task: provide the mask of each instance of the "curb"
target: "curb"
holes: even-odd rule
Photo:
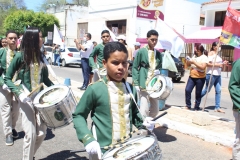
[[[179,115],[171,113],[173,111],[169,111],[167,116],[161,118],[157,120],[158,124],[169,129],[171,129],[190,136],[199,138],[205,141],[232,148],[233,143],[235,139],[234,129],[230,130],[228,129],[232,127],[230,126],[234,126],[235,122],[231,121],[227,122],[220,121],[219,117],[214,118],[214,117],[210,115],[208,116],[215,119],[212,119],[212,123],[212,124],[208,126],[201,126],[193,124],[190,120],[193,120],[189,117],[182,117],[181,112]],[[175,119],[179,119],[177,118],[181,119],[179,121],[175,121]],[[194,112],[192,112],[192,115],[194,115]],[[188,121],[186,121],[186,118],[188,118]],[[173,107],[174,111],[176,108]],[[220,123],[217,125],[215,124]],[[215,123],[213,123],[214,120]],[[185,122],[180,122],[183,121]],[[228,128],[225,127],[227,126]],[[209,129],[212,128],[214,129]]]

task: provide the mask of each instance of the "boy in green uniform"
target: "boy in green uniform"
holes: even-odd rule
[[[103,64],[107,71],[107,76],[89,86],[82,96],[80,101],[73,116],[73,121],[79,141],[81,141],[84,145],[86,150],[89,154],[90,159],[101,159],[101,151],[104,152],[103,153],[107,150],[102,150],[99,148],[101,147],[108,146],[117,142],[117,140],[126,136],[132,131],[132,125],[139,127],[142,123],[142,118],[137,107],[134,102],[130,96],[129,92],[131,93],[133,90],[133,97],[137,98],[136,90],[131,86],[129,88],[127,87],[129,84],[125,82],[124,76],[127,71],[127,67],[128,63],[127,61],[128,55],[126,47],[122,44],[118,42],[110,42],[104,46],[104,51]],[[153,128],[152,120],[147,117],[143,124],[150,130],[154,129]],[[87,124],[87,119],[90,112],[91,112],[91,117],[93,121],[92,131],[89,130]]]
[[[233,113],[235,120],[235,124],[236,122],[235,128],[236,136],[235,141],[233,145],[232,154],[233,160],[239,160],[240,158],[240,93],[240,73],[239,75],[240,69],[240,59],[239,59],[233,63],[232,71],[228,87],[233,104]]]
[[[108,30],[103,30],[101,34],[101,38],[103,42],[94,47],[94,49],[90,55],[89,58],[89,64],[91,68],[92,66],[92,72],[94,73],[93,80],[95,83],[98,80],[100,75],[99,76],[99,72],[102,68],[103,70],[103,61],[102,63],[103,57],[103,50],[105,45],[109,42],[111,38],[110,33]],[[95,64],[94,59],[94,58],[97,57],[96,62]]]
[[[14,99],[13,101],[13,95],[10,91],[7,86],[4,82],[4,78],[11,62],[16,53],[14,50],[16,49],[17,35],[18,34],[14,31],[9,30],[6,34],[7,46],[8,47],[0,49],[0,67],[3,73],[0,77],[0,105],[1,113],[3,124],[3,130],[6,137],[6,141],[5,144],[9,146],[14,144],[13,143],[13,138],[18,138],[18,134],[16,130],[15,129],[16,124],[19,114],[19,107],[17,101]]]
[[[146,86],[147,84],[151,79],[151,78],[160,73],[159,69],[162,67],[162,57],[160,52],[153,48],[156,46],[158,39],[158,32],[154,30],[150,30],[149,32],[148,30],[147,37],[148,45],[140,49],[139,50],[134,60],[132,68],[132,74],[133,84],[138,92],[140,96],[140,107],[141,113],[143,113],[145,117],[149,116],[154,118],[158,113],[159,109],[158,107],[159,105],[159,101],[148,96],[148,94],[146,90]],[[150,101],[150,105],[149,107],[149,103]]]
[[[43,56],[40,50],[43,42],[42,39],[42,33],[38,28],[30,27],[25,31],[21,45],[21,52],[16,54],[11,63],[8,69],[4,80],[6,84],[19,100],[18,102],[19,104],[22,120],[22,126],[24,133],[25,131],[25,136],[23,142],[23,160],[32,160],[34,155],[46,136],[46,131],[47,127],[43,122],[39,114],[38,110],[33,107],[32,102],[34,96],[32,96],[32,99],[28,97],[27,93],[26,93],[12,82],[13,75],[19,70],[18,77],[21,81],[21,85],[24,85],[30,92],[36,89],[40,88],[42,82],[47,86],[51,86],[53,84],[48,77],[48,70],[46,64],[44,63]]]

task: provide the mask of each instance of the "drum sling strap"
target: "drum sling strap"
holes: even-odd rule
[[[135,104],[140,114],[141,115],[143,120],[145,119],[145,118],[142,113],[141,114],[140,108],[136,101],[134,97],[131,89],[128,82],[125,82],[125,84],[129,93]]]

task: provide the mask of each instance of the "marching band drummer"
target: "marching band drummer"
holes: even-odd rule
[[[89,160],[101,159],[101,150],[103,153],[107,150],[100,149],[100,147],[109,146],[107,145],[116,144],[117,140],[126,136],[132,131],[132,123],[138,128],[142,123],[142,119],[138,109],[130,95],[127,86],[126,87],[124,76],[127,69],[128,62],[127,61],[128,57],[128,53],[126,47],[122,44],[118,42],[110,42],[105,45],[103,52],[104,53],[103,60],[103,64],[107,71],[107,76],[96,82],[90,85],[84,93],[78,105],[77,105],[75,113],[73,113],[73,121],[79,141],[81,141],[84,145],[86,150],[89,154]],[[154,125],[150,117],[147,117],[142,125],[145,125],[147,129],[152,130]],[[91,117],[93,121],[92,132],[88,129],[87,121],[88,115],[91,111]],[[129,87],[133,91],[134,97],[137,98],[136,94],[136,90],[131,86]]]
[[[16,54],[11,63],[4,79],[6,84],[16,96],[19,100],[20,111],[22,116],[22,124],[23,130],[25,134],[23,145],[23,160],[32,160],[34,155],[46,136],[46,131],[47,127],[42,121],[37,110],[32,106],[32,101],[25,92],[23,92],[20,88],[13,84],[12,80],[14,73],[20,69],[20,71],[18,74],[18,78],[21,79],[22,83],[30,92],[34,90],[39,87],[42,82],[47,86],[51,86],[53,84],[48,77],[48,70],[46,64],[44,64],[43,57],[40,49],[42,45],[42,34],[39,28],[31,27],[26,29],[25,33],[24,33],[21,45],[21,52]]]
[[[140,96],[140,107],[141,113],[143,113],[145,117],[149,116],[153,118],[158,114],[159,110],[159,101],[148,96],[148,94],[146,90],[146,84],[150,81],[152,77],[160,73],[159,69],[162,67],[162,57],[160,52],[153,48],[156,46],[158,39],[158,32],[154,30],[150,30],[149,32],[148,30],[147,37],[148,45],[140,49],[139,50],[134,60],[132,68],[132,74],[133,84],[138,92]],[[150,101],[150,105],[149,107],[149,103]]]
[[[103,42],[94,47],[94,49],[90,55],[89,58],[89,64],[91,68],[92,66],[92,72],[94,73],[93,78],[94,76],[93,81],[96,82],[98,80],[100,75],[98,75],[99,73],[99,69],[103,68],[103,61],[102,63],[103,57],[103,49],[105,45],[109,42],[111,38],[110,33],[108,30],[103,30],[101,34],[101,38]],[[94,62],[94,59],[97,55],[97,63]]]
[[[14,144],[13,143],[13,138],[18,138],[18,133],[15,129],[16,123],[18,119],[19,113],[19,108],[18,104],[16,100],[13,100],[13,95],[9,90],[7,86],[4,82],[4,75],[5,75],[12,60],[16,53],[15,50],[16,49],[17,33],[12,30],[8,30],[6,34],[6,38],[7,44],[6,48],[1,48],[0,51],[0,69],[2,73],[0,77],[0,106],[2,119],[3,125],[3,130],[6,137],[6,139],[5,144],[9,146]]]

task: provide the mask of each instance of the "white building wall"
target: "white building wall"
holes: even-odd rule
[[[205,12],[205,26],[210,27],[214,26],[215,15],[215,11],[211,10],[209,10]]]
[[[65,46],[75,46],[74,39],[78,38],[77,37],[77,26],[76,22],[78,19],[85,18],[88,16],[88,9],[89,8],[80,6],[74,5],[68,5],[64,6],[59,6],[48,9],[47,12],[53,14],[59,20],[60,26],[60,31],[64,37],[65,39]]]
[[[200,29],[201,26],[199,25],[200,19],[201,5],[199,4],[183,0],[168,0],[166,1],[165,12],[165,17],[164,21],[169,25],[174,28],[180,33],[185,36],[191,34],[196,31]]]
[[[128,44],[133,44],[136,40],[136,38],[145,38],[148,30],[154,29],[155,24],[155,20],[151,20],[143,19],[136,18],[136,7],[140,0],[104,0],[104,2],[99,0],[89,0],[89,14],[88,18],[78,19],[77,23],[83,23],[88,22],[88,30],[92,35],[92,39],[95,41],[100,42],[101,38],[100,38],[103,27],[106,23],[106,21],[117,20],[122,20],[127,19],[126,33],[127,39]],[[200,22],[200,4],[198,4],[183,0],[164,0],[164,4],[161,10],[163,13],[165,18],[164,19],[170,26],[174,28],[180,33],[184,35],[188,35],[200,29],[199,20]]]
[[[218,3],[214,3],[206,4],[202,6],[202,12],[206,13],[205,14],[205,26],[209,27],[213,27],[214,25],[215,16],[215,12],[220,11],[226,11],[228,6],[229,2],[220,2]],[[240,9],[240,0],[234,0],[236,1],[232,1],[230,7],[234,9]]]

